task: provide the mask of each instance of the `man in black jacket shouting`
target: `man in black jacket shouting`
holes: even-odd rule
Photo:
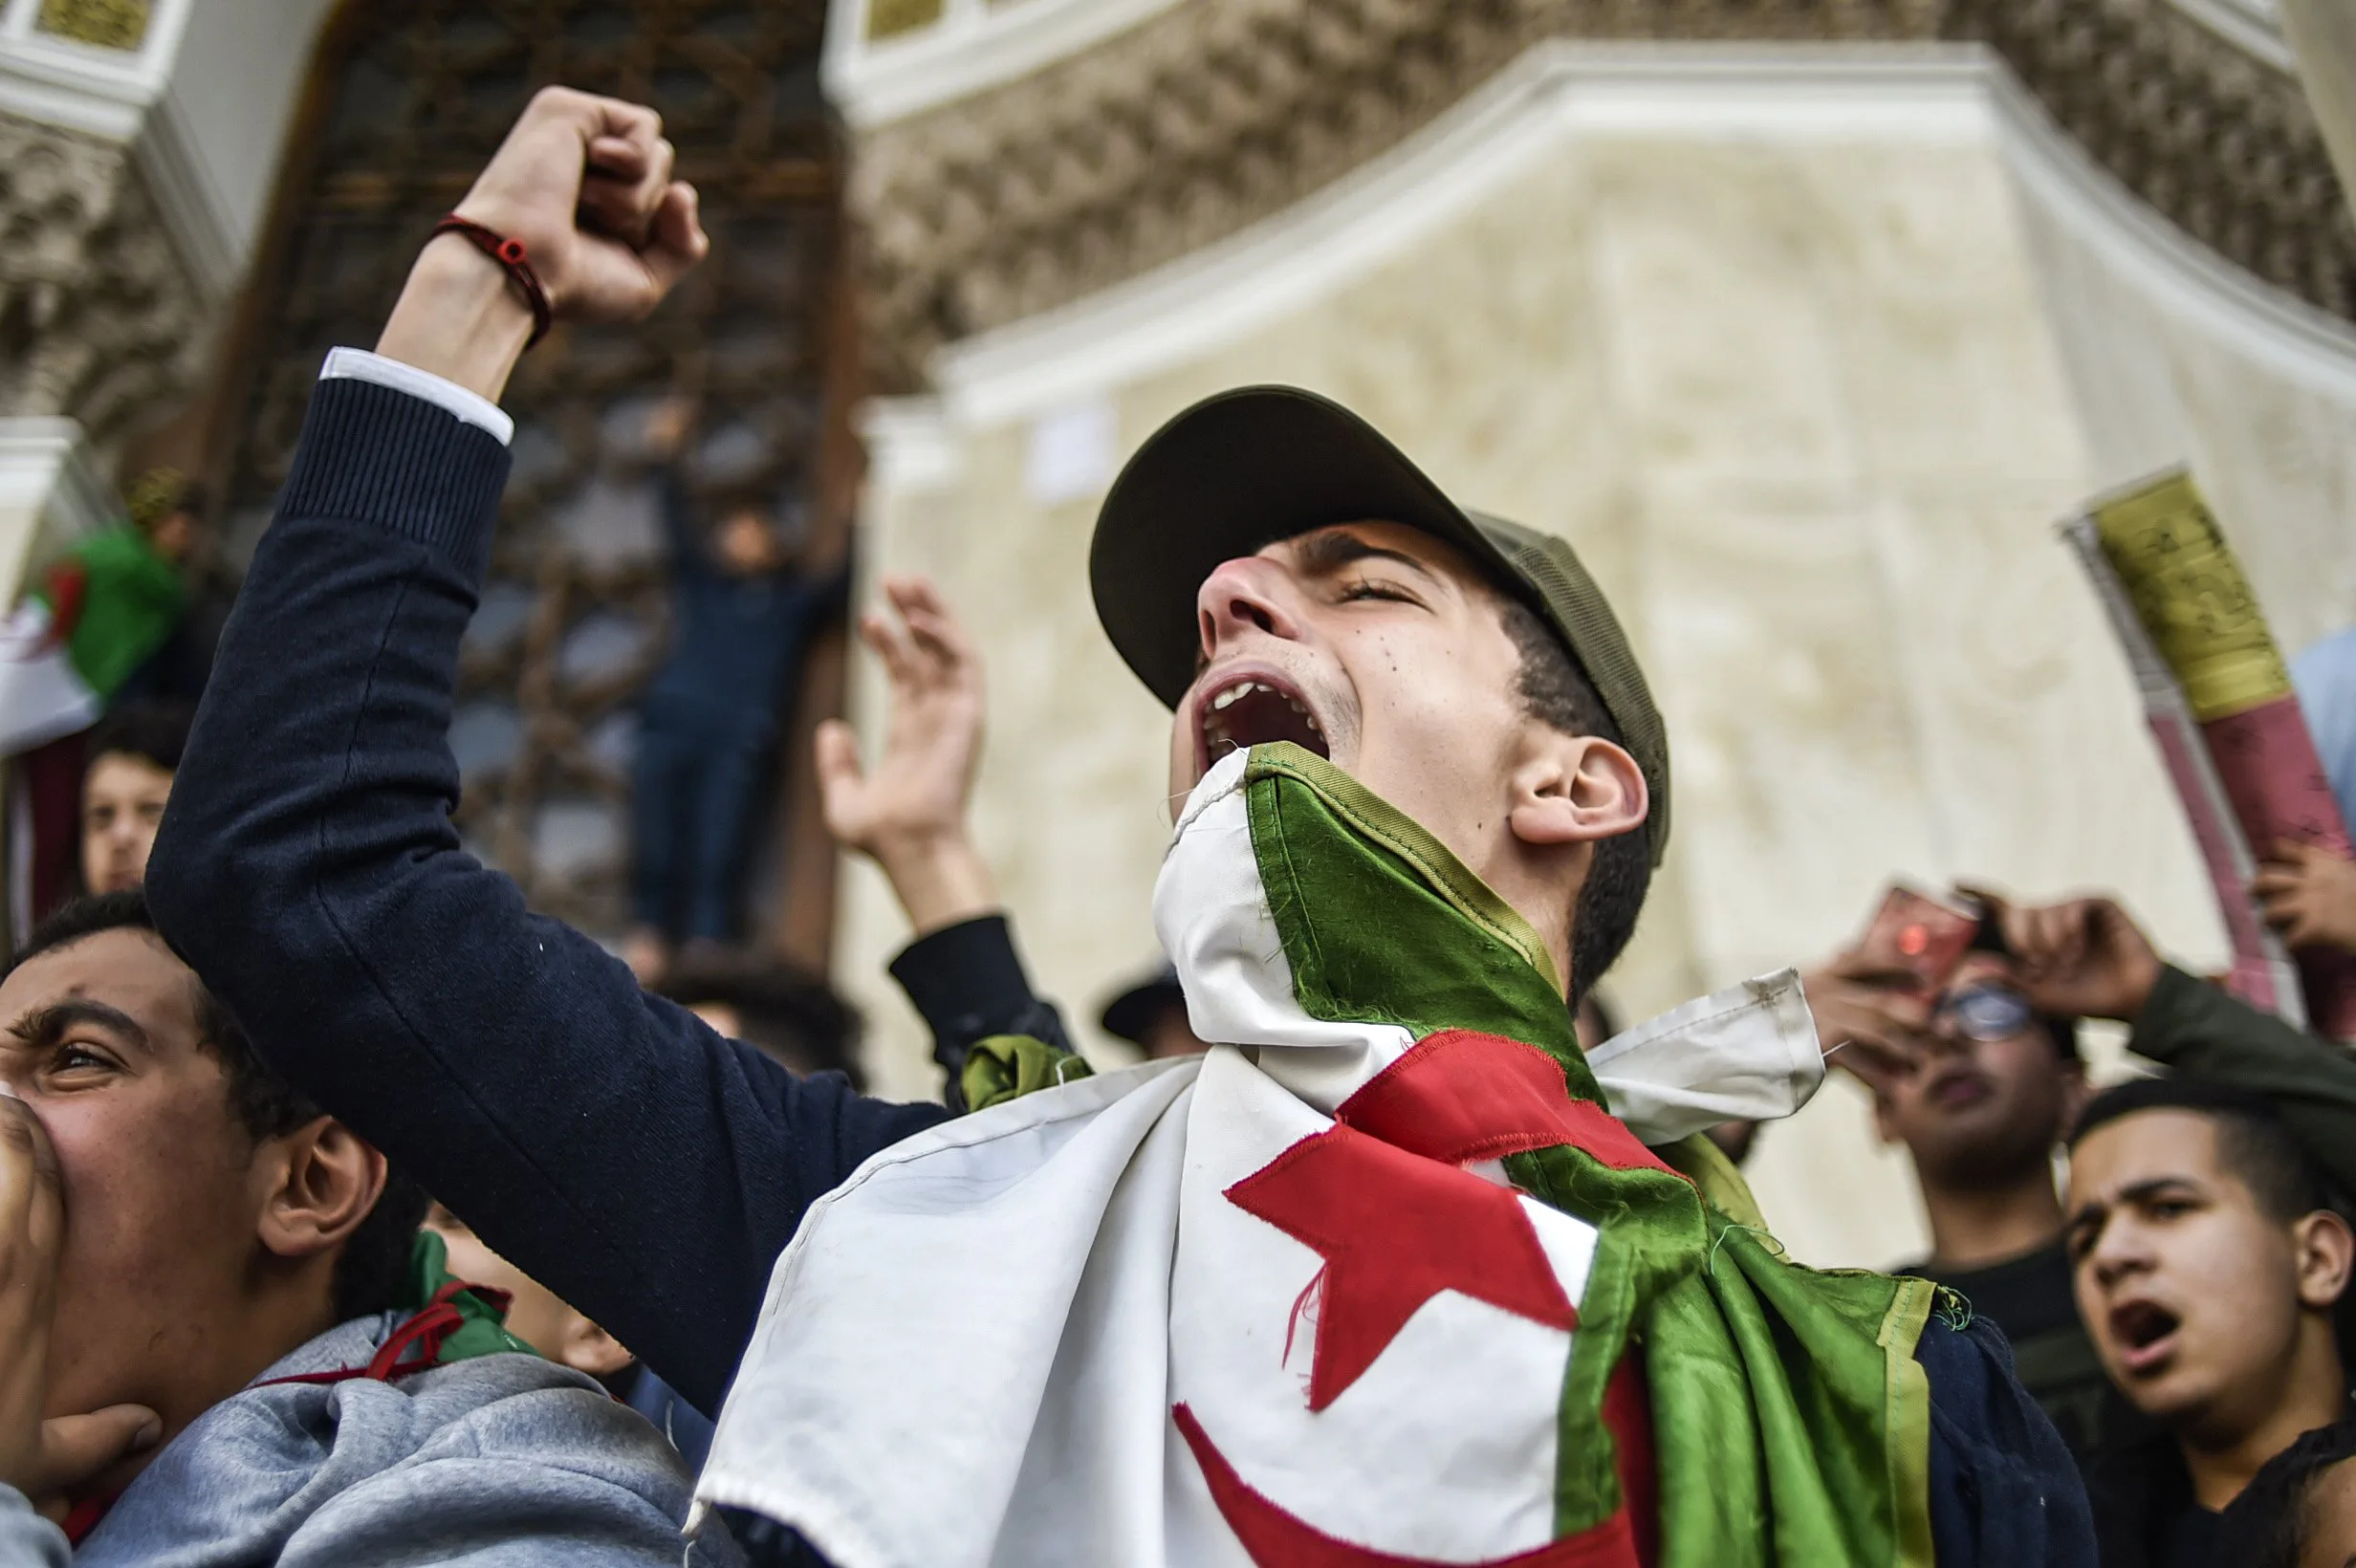
[[[530,912],[507,881],[461,852],[448,817],[458,775],[447,743],[458,650],[487,563],[512,428],[493,400],[551,316],[624,320],[645,314],[704,252],[691,191],[649,111],[557,89],[543,92],[420,258],[373,354],[331,355],[149,864],[150,897],[166,936],[229,1004],[265,1056],[411,1171],[490,1244],[614,1333],[693,1403],[717,1405],[739,1366],[774,1263],[869,1156],[922,1175],[1042,1118],[1119,1103],[1137,1126],[1140,1090],[1250,1108],[1160,1174],[1245,1158],[1240,1139],[1320,1127],[1294,1147],[1377,1167],[1434,1215],[1426,1255],[1382,1230],[1347,1343],[1328,1301],[1310,1404],[1283,1365],[1233,1357],[1308,1296],[1319,1216],[1267,1219],[1246,1198],[1165,1194],[1220,1256],[1180,1256],[1174,1269],[1280,1291],[1251,1332],[1205,1343],[1229,1358],[1242,1403],[1193,1397],[1201,1421],[1159,1395],[1198,1373],[1172,1350],[1203,1321],[1129,1311],[1125,1343],[1150,1359],[1118,1407],[1093,1403],[1105,1384],[1074,1379],[1065,1431],[1105,1416],[1145,1442],[1071,1450],[1124,1469],[1118,1489],[1064,1469],[1026,1495],[1025,1519],[1081,1555],[1069,1516],[1113,1531],[1092,1560],[1285,1560],[1267,1532],[1299,1533],[1211,1444],[1318,1415],[1320,1431],[1372,1410],[1413,1417],[1359,1435],[1374,1446],[1456,1441],[1430,1420],[1423,1394],[1491,1423],[1498,1463],[1374,1485],[1338,1448],[1311,1455],[1348,1514],[1333,1527],[1368,1561],[1438,1541],[1446,1559],[1622,1564],[1784,1561],[1807,1541],[1878,1543],[1808,1560],[2083,1563],[2085,1503],[2050,1426],[2013,1382],[1999,1339],[1932,1312],[1932,1286],[1793,1269],[1732,1218],[1749,1209],[1738,1181],[1705,1156],[1674,1167],[1647,1144],[1672,1144],[1726,1113],[1676,1110],[1691,1082],[1649,1082],[1654,1121],[1622,1122],[1570,1038],[1566,996],[1593,982],[1625,942],[1668,834],[1668,751],[1659,716],[1616,621],[1567,546],[1494,520],[1474,520],[1377,434],[1327,402],[1281,388],[1228,395],[1176,421],[1130,465],[1099,524],[1099,613],[1132,667],[1180,713],[1173,781],[1195,793],[1191,841],[1218,860],[1177,928],[1200,939],[1194,959],[1243,930],[1223,913],[1340,918],[1333,940],[1435,932],[1412,962],[1331,965],[1315,997],[1281,975],[1264,941],[1188,996],[1225,1044],[1199,1059],[1093,1086],[1039,1042],[1008,1043],[1006,1089],[1057,1086],[927,1138],[949,1113],[935,1105],[884,1105],[836,1080],[798,1078],[641,990],[587,937]],[[821,1536],[845,1563],[986,1561],[1002,1539],[988,1505],[915,1522],[870,1512],[864,1523],[939,1528],[949,1556],[879,1547],[838,1493],[763,1511]],[[828,1434],[840,1452],[882,1452],[869,1473],[924,1470],[935,1498],[978,1493],[983,1468],[1012,1475],[1017,1453],[965,1472],[911,1423],[895,1452],[873,1405],[857,1400]],[[1775,1093],[1822,1077],[1795,987],[1755,982],[1762,1031],[1731,1077]],[[882,1317],[898,1305],[970,1307],[924,1279],[950,1249],[885,1249],[909,1287],[833,1318],[889,1374],[895,1353]],[[1320,848],[1292,868],[1311,878],[1278,897],[1237,855],[1244,795]],[[1090,1348],[1032,1293],[997,1325],[1046,1327],[1019,1355],[959,1348],[953,1373],[1046,1364]],[[995,1196],[966,1182],[921,1214],[964,1225]],[[951,1441],[981,1426],[944,1376],[932,1423]],[[1085,1263],[1095,1222],[1017,1230]],[[772,1396],[797,1369],[771,1334],[757,1363]],[[1449,1352],[1384,1354],[1418,1324],[1438,1328]],[[1164,1290],[1150,1245],[1132,1248],[1130,1284]],[[1299,1200],[1321,1212],[1353,1202],[1348,1182]],[[1124,1512],[1170,1477],[1167,1514]],[[1510,1492],[1510,1508],[1439,1506]],[[1054,1172],[1025,1190],[1071,1198]]]

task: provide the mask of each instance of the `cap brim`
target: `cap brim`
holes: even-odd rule
[[[1296,387],[1252,386],[1218,394],[1180,413],[1147,440],[1119,474],[1100,512],[1090,555],[1091,586],[1101,623],[1127,664],[1166,706],[1175,708],[1194,677],[1198,645],[1196,599],[1201,583],[1222,563],[1311,529],[1380,519],[1420,529],[1458,548],[1509,591],[1527,596],[1503,554],[1438,487],[1364,420],[1327,399]]]
[[[1158,1013],[1169,1006],[1185,1007],[1185,993],[1173,971],[1165,971],[1126,991],[1107,1005],[1101,1018],[1102,1027],[1109,1034],[1136,1044],[1144,1044],[1145,1034]]]

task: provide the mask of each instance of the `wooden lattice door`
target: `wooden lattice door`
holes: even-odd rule
[[[284,478],[311,383],[330,346],[370,343],[431,223],[458,199],[533,90],[554,81],[653,103],[679,151],[679,174],[699,185],[712,257],[649,322],[620,328],[561,328],[528,357],[506,401],[518,427],[491,578],[466,647],[452,739],[465,780],[458,825],[473,851],[515,876],[535,906],[608,936],[623,927],[633,701],[666,639],[663,542],[639,429],[653,403],[683,383],[701,392],[706,412],[687,460],[697,483],[766,490],[811,514],[817,556],[840,553],[840,516],[818,471],[841,373],[828,352],[853,336],[831,327],[840,237],[836,140],[817,85],[822,0],[353,0],[328,31],[240,357],[244,388],[224,403],[222,472],[236,531],[256,532]],[[788,795],[807,787],[807,759],[790,726]]]

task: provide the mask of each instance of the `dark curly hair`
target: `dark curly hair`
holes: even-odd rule
[[[106,714],[91,730],[83,753],[93,763],[105,754],[115,753],[139,757],[166,773],[177,773],[188,740],[194,713],[193,705],[169,699],[143,699],[126,703]]]

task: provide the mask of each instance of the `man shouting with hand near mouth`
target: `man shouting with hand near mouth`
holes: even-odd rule
[[[1725,1117],[1787,1112],[1823,1069],[1789,975],[1694,1005],[1582,1057],[1565,1004],[1625,944],[1668,836],[1668,747],[1639,667],[1603,597],[1560,542],[1461,511],[1363,422],[1307,392],[1254,388],[1198,404],[1146,444],[1107,499],[1090,564],[1100,616],[1128,664],[1175,711],[1171,788],[1185,796],[1154,906],[1207,1055],[1102,1077],[1038,1040],[985,1039],[963,1077],[971,1117],[861,1100],[835,1079],[799,1080],[636,988],[627,970],[462,854],[447,817],[458,784],[443,731],[507,465],[497,396],[539,313],[613,318],[647,311],[704,246],[651,115],[555,90],[538,97],[414,272],[374,354],[331,359],[273,526],[256,557],[149,874],[164,926],[287,1071],[467,1213],[486,1241],[612,1330],[694,1402],[727,1405],[701,1496],[738,1511],[756,1553],[840,1564],[1578,1564],[2059,1563],[2089,1560],[2083,1501],[2052,1431],[2010,1380],[1999,1345],[1925,1282],[1804,1272],[1780,1260],[1732,1172],[1684,1140]]]

